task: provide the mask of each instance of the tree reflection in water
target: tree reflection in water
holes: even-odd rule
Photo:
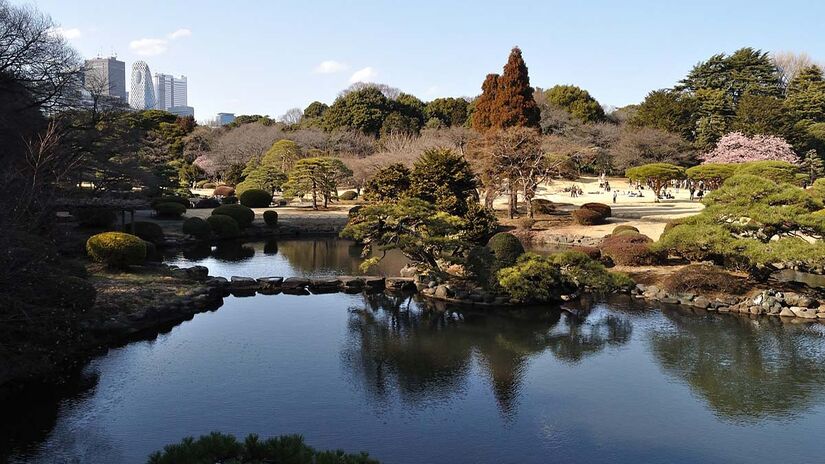
[[[364,307],[351,308],[346,345],[342,352],[342,362],[355,379],[359,379],[373,402],[386,408],[391,402],[391,396],[396,393],[402,402],[410,405],[445,404],[454,396],[463,393],[475,362],[489,377],[492,389],[502,415],[509,419],[515,414],[522,384],[529,360],[548,349],[562,360],[573,363],[612,344],[618,345],[628,342],[632,330],[630,322],[624,316],[610,313],[606,310],[594,311],[585,316],[574,317],[555,308],[538,309],[534,308],[520,312],[470,312],[449,308],[445,311],[431,311],[425,305],[404,297],[377,294],[364,296]]]
[[[739,422],[756,422],[762,419],[782,419],[801,413],[823,399],[825,378],[825,350],[822,325],[786,325],[774,318],[753,319],[727,315],[711,315],[701,317],[679,310],[665,310],[664,314],[673,324],[669,327],[659,327],[650,331],[650,345],[653,353],[667,373],[687,383],[696,394],[705,399],[718,417]]]

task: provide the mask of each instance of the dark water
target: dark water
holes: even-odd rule
[[[578,316],[549,307],[506,313],[432,312],[422,303],[402,297],[330,294],[310,296],[283,295],[228,298],[219,310],[202,314],[153,339],[112,350],[86,367],[87,386],[59,403],[56,415],[42,441],[19,445],[14,462],[143,462],[148,453],[183,437],[218,430],[238,435],[300,433],[315,447],[366,451],[387,463],[701,462],[768,463],[822,462],[825,431],[825,332],[822,325],[782,325],[775,320],[651,310],[625,300],[580,304]],[[236,269],[222,263],[227,274],[252,275],[241,261]],[[282,265],[302,269],[287,258]]]

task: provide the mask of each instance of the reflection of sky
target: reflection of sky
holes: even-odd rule
[[[44,447],[43,463],[59,461],[58,457],[84,456],[88,462],[144,462],[146,454],[182,437],[220,430],[238,435],[300,433],[315,447],[365,450],[386,463],[511,462],[815,462],[820,459],[825,414],[820,394],[803,407],[749,422],[721,418],[691,382],[689,357],[675,372],[665,371],[651,341],[663,333],[686,349],[697,351],[690,341],[707,335],[730,336],[718,349],[766,336],[759,327],[734,330],[723,319],[691,317],[689,326],[662,312],[627,311],[598,304],[584,321],[558,317],[519,320],[491,314],[470,314],[450,320],[424,312],[413,302],[410,313],[364,310],[365,302],[361,295],[330,294],[305,297],[283,295],[228,299],[218,311],[200,314],[155,339],[112,350],[87,368],[101,376],[96,389],[64,405],[56,429]],[[516,400],[511,410],[503,411],[491,378],[493,366],[503,379],[509,366],[519,371],[513,377]],[[815,342],[816,330],[802,328],[774,329],[767,335],[801,348]],[[558,356],[556,346],[566,336],[565,353],[585,352],[573,362]],[[823,384],[809,385],[789,374],[783,389],[818,387]],[[820,348],[813,347],[801,356],[808,361],[822,359]],[[606,330],[609,321],[617,321],[628,330]],[[733,359],[735,369],[760,369]]]

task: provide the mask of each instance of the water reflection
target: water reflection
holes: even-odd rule
[[[664,314],[672,325],[654,328],[649,335],[652,352],[668,374],[685,382],[701,397],[705,399],[717,415],[728,420],[754,422],[760,419],[786,418],[808,410],[825,397],[825,348],[823,344],[823,325],[783,325],[779,320],[766,318],[754,319],[723,315],[711,315],[703,317],[677,310],[665,310]]]
[[[348,340],[342,354],[343,362],[354,377],[362,381],[365,389],[376,404],[390,404],[393,392],[397,392],[402,401],[415,405],[425,402],[445,402],[464,391],[475,361],[488,378],[501,413],[506,418],[515,414],[523,379],[531,358],[547,350],[563,361],[574,363],[611,345],[617,346],[629,342],[633,326],[627,316],[611,313],[606,309],[590,311],[578,317],[555,308],[533,309],[520,313],[477,313],[454,310],[430,311],[423,305],[410,304],[410,299],[385,295],[366,295],[364,307],[352,308],[348,324]]]

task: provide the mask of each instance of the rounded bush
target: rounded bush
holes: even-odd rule
[[[487,247],[494,255],[498,267],[503,267],[512,266],[525,251],[523,246],[517,237],[508,233],[501,232],[494,235],[488,242]]]
[[[616,234],[623,231],[632,231],[638,233],[639,233],[639,229],[633,226],[632,226],[624,224],[623,225],[619,225],[614,228],[612,232],[614,234]]]
[[[601,249],[602,255],[610,259],[615,265],[651,265],[660,263],[665,259],[665,255],[662,251],[654,250],[651,246],[653,240],[644,235],[636,233],[626,234],[622,233],[617,235],[612,235],[605,238],[601,245]]]
[[[210,182],[207,182],[203,184],[201,188],[206,189],[214,189],[218,186],[214,183]]]
[[[205,239],[210,237],[212,230],[208,222],[198,217],[193,217],[185,220],[182,226],[182,232],[185,234],[190,235],[198,239]]]
[[[606,216],[597,211],[590,209],[581,208],[576,210],[572,211],[571,215],[576,223],[582,225],[596,225],[605,223]]]
[[[116,212],[112,209],[99,207],[90,207],[86,208],[77,208],[72,214],[75,218],[80,226],[85,227],[105,228],[114,223],[117,218]]]
[[[680,219],[674,219],[676,220],[671,220],[666,223],[664,228],[663,233],[667,232],[678,226],[683,224],[684,221]]]
[[[521,229],[526,230],[531,230],[535,224],[535,219],[528,217],[522,217],[517,220],[518,227]]]
[[[215,188],[213,192],[213,196],[221,196],[226,197],[234,195],[235,191],[234,187],[229,186],[225,185],[220,185]]]
[[[272,210],[268,210],[263,212],[263,219],[267,226],[272,227],[277,226],[278,220],[278,213]]]
[[[254,221],[255,215],[254,211],[248,207],[237,204],[232,205],[223,205],[213,210],[212,215],[225,215],[233,218],[241,229],[248,227]]]
[[[621,236],[632,235],[640,234],[638,233],[640,232],[627,229],[623,230],[618,231],[620,232],[615,232],[611,235],[617,236]]]
[[[605,204],[599,203],[585,203],[579,208],[585,209],[589,209],[598,212],[605,218],[612,216],[612,211],[611,207]]]
[[[125,225],[122,229],[123,232],[132,233],[145,241],[157,244],[163,242],[164,238],[164,233],[162,228],[158,223],[143,221],[136,221],[134,224],[134,232],[131,223]]]
[[[238,198],[235,196],[228,196],[223,198],[222,197],[221,203],[225,205],[230,205],[239,203],[238,202]]]
[[[531,207],[534,215],[542,215],[551,214],[555,211],[555,207],[553,203],[549,200],[545,199],[533,199],[531,202]]]
[[[222,204],[220,200],[213,198],[206,198],[198,200],[195,204],[195,208],[201,209],[216,208]]]
[[[249,189],[242,192],[239,197],[239,201],[241,205],[251,208],[264,208],[269,207],[272,201],[272,193],[259,189]]]
[[[232,217],[225,215],[212,215],[205,220],[218,238],[234,238],[240,235],[240,228],[237,222]]]
[[[569,249],[572,251],[576,251],[582,253],[586,255],[591,259],[595,260],[599,260],[601,257],[601,251],[598,247],[582,246],[574,246]]]
[[[169,218],[178,218],[186,212],[186,207],[185,207],[179,203],[168,202],[170,203],[160,203],[155,205],[154,208],[158,217]]]
[[[197,187],[195,188],[204,188],[204,186],[210,181],[203,179],[205,180],[200,180],[196,182],[195,186]],[[214,186],[213,187],[214,189]]]
[[[356,199],[358,196],[356,192],[351,190],[350,190],[343,192],[339,197],[339,199],[347,201],[351,201]]]
[[[146,242],[135,235],[119,232],[104,232],[106,233],[97,234],[89,238],[86,243],[86,250],[89,257],[94,261],[104,263],[113,267],[124,267],[130,265],[142,264],[146,260],[147,251]]]
[[[185,209],[191,207],[191,203],[188,198],[180,196],[167,195],[169,196],[162,196],[151,201],[151,205],[154,209],[158,205],[164,203],[176,203],[182,205]]]

